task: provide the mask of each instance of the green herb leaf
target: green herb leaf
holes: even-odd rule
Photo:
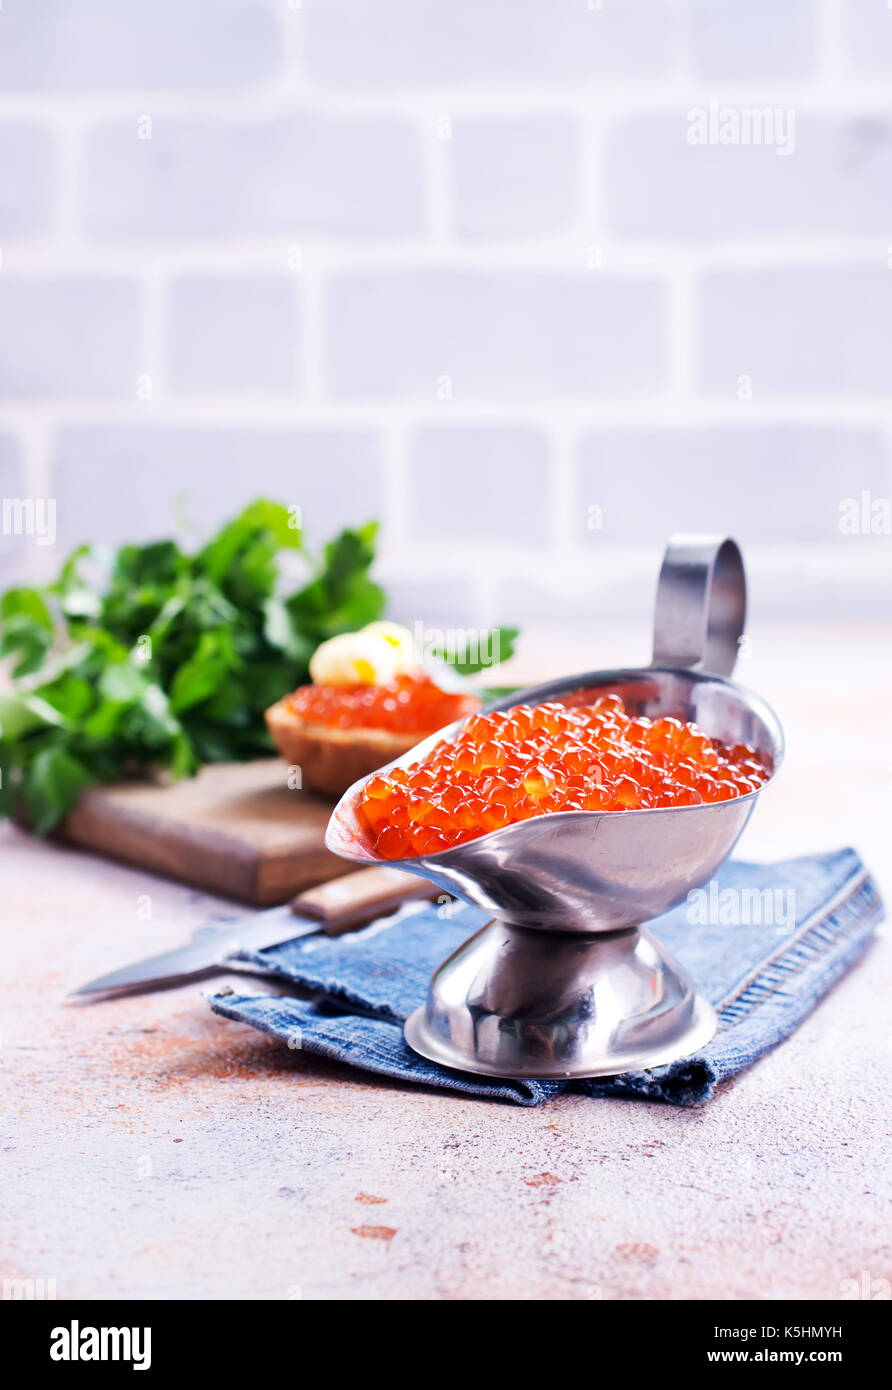
[[[0,622],[5,622],[14,617],[23,616],[28,618],[51,635],[54,629],[53,620],[49,609],[40,591],[34,588],[19,587],[8,590],[0,600]]]
[[[287,607],[301,628],[311,634],[319,642],[340,632],[353,631],[380,617],[384,610],[386,600],[383,591],[369,578],[368,571],[374,558],[377,523],[368,523],[365,527],[345,530],[325,547],[323,561],[315,577],[287,601]]]
[[[217,691],[227,676],[239,663],[231,637],[226,628],[202,633],[193,656],[178,669],[171,684],[170,693],[170,708],[178,714],[199,704]]]
[[[491,668],[509,659],[514,654],[514,644],[518,635],[518,628],[496,628],[474,633],[474,637],[453,645],[447,644],[442,651],[434,649],[431,655],[445,661],[460,675],[471,675]]]
[[[239,516],[225,525],[211,543],[202,550],[197,558],[200,568],[216,583],[223,587],[238,556],[245,551],[260,537],[265,536],[273,550],[302,549],[302,534],[295,512],[277,503],[264,499],[259,499],[247,507]]]
[[[35,730],[56,727],[65,727],[65,717],[47,701],[34,694],[20,693],[0,693],[0,737],[4,742],[13,743]]]
[[[40,751],[25,767],[22,784],[22,795],[29,819],[37,834],[45,834],[74,808],[81,790],[91,781],[87,768],[62,747],[50,746]]]
[[[13,588],[6,592],[0,600],[0,657],[14,657],[13,675],[19,677],[28,675],[40,667],[54,639],[54,623],[47,604],[39,591],[32,588]]]

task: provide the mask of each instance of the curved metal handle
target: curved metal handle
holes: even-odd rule
[[[659,576],[654,621],[653,665],[679,667],[728,676],[733,670],[745,624],[746,602],[746,580],[741,552],[734,540],[717,535],[675,534],[668,542]]]

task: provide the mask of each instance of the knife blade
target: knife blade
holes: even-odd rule
[[[350,873],[298,895],[290,904],[229,921],[222,919],[199,928],[190,941],[181,946],[144,959],[91,980],[68,994],[71,1000],[105,997],[113,994],[146,992],[226,970],[240,951],[262,949],[314,933],[336,935],[356,929],[414,899],[434,897],[440,890],[433,883],[403,871],[381,866]]]

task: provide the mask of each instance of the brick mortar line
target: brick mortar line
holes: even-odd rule
[[[730,106],[794,105],[810,109],[818,105],[828,114],[859,114],[863,106],[888,105],[892,61],[884,68],[851,66],[823,74],[816,65],[809,73],[745,78],[710,77],[680,70],[662,79],[644,74],[594,73],[587,79],[548,77],[515,81],[501,77],[449,82],[420,78],[417,85],[395,83],[389,88],[325,85],[312,82],[306,75],[285,68],[270,81],[212,88],[203,86],[95,88],[89,92],[60,88],[0,90],[0,119],[37,119],[46,125],[76,119],[81,125],[130,119],[144,112],[156,116],[188,117],[226,124],[236,121],[254,122],[307,113],[351,121],[364,117],[410,119],[446,112],[467,117],[533,116],[561,112],[582,117],[596,108],[611,120],[668,111],[682,104],[706,104],[713,99]]]
[[[201,88],[170,90],[136,88],[86,94],[58,89],[0,93],[0,121],[33,123],[57,130],[74,127],[82,137],[107,124],[133,122],[141,115],[214,124],[252,126],[297,116],[316,116],[336,122],[355,123],[365,118],[430,123],[441,113],[465,120],[522,119],[558,114],[581,120],[596,112],[608,128],[640,116],[670,116],[689,106],[706,106],[714,100],[730,107],[791,106],[808,118],[850,118],[890,111],[892,63],[885,69],[865,69],[821,78],[765,78],[761,85],[729,79],[682,78],[662,85],[643,77],[593,78],[589,84],[544,79],[527,87],[496,81],[454,86],[432,84],[392,91],[326,89],[303,84],[295,91],[293,82],[267,91],[261,87],[211,91]]]
[[[298,272],[291,272],[295,282],[298,326],[297,377],[296,391],[302,394],[326,396],[325,338],[327,321],[325,306],[326,285],[322,274],[315,268],[303,268]],[[300,248],[304,252],[304,242],[295,242]]]
[[[815,74],[819,81],[830,84],[847,81],[851,73],[852,60],[845,55],[846,44],[843,31],[841,6],[837,0],[816,0],[816,41]]]
[[[16,398],[0,396],[0,420],[54,417],[71,425],[145,423],[148,419],[160,425],[213,424],[228,428],[265,426],[274,429],[291,424],[302,428],[371,429],[390,425],[398,412],[401,425],[487,425],[538,428],[660,430],[750,428],[754,430],[787,427],[794,430],[835,424],[842,428],[888,429],[892,424],[892,401],[886,396],[847,399],[822,393],[809,397],[782,397],[740,402],[730,388],[726,397],[697,394],[682,402],[667,393],[613,397],[554,396],[550,397],[470,396],[443,403],[430,396],[331,397],[327,400],[276,393],[246,392],[238,397],[230,390],[204,396],[169,391],[149,402],[117,398],[67,399],[63,397]]]
[[[454,187],[454,134],[448,138],[440,137],[434,121],[428,129],[426,122],[423,128],[423,157],[425,186],[424,195],[428,243],[435,247],[449,247],[453,239],[455,222]],[[442,112],[438,120],[445,116],[452,120],[449,112]]]
[[[659,278],[676,269],[707,275],[718,270],[757,274],[764,271],[850,270],[874,267],[887,271],[892,237],[892,221],[887,232],[853,234],[844,238],[792,232],[742,241],[725,238],[706,241],[605,237],[596,242],[583,236],[568,242],[566,232],[556,232],[549,246],[530,246],[524,237],[488,240],[485,246],[454,238],[436,243],[423,239],[336,239],[314,232],[287,234],[245,242],[189,240],[104,243],[93,239],[74,248],[47,237],[27,242],[13,239],[4,242],[4,274],[18,274],[25,278],[86,275],[113,278],[143,274],[147,256],[169,276],[205,271],[208,275],[267,272],[288,275],[287,252],[294,243],[304,248],[305,264],[329,275],[347,276],[378,271],[408,273],[445,271],[502,275],[509,274],[644,277]],[[591,244],[600,245],[605,256],[601,270],[586,268],[586,257]]]
[[[382,425],[381,434],[384,492],[384,525],[395,550],[403,552],[411,537],[411,507],[409,503],[410,478],[411,474],[410,453],[413,430],[403,421],[390,421]]]

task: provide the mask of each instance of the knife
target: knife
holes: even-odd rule
[[[259,950],[317,932],[333,936],[348,932],[387,914],[409,900],[435,897],[440,890],[429,881],[393,868],[381,867],[355,871],[300,893],[291,903],[244,917],[231,919],[218,918],[197,929],[190,941],[182,946],[142,960],[99,977],[71,992],[67,998],[83,1000],[123,993],[148,992],[232,968],[238,952],[246,949]]]

